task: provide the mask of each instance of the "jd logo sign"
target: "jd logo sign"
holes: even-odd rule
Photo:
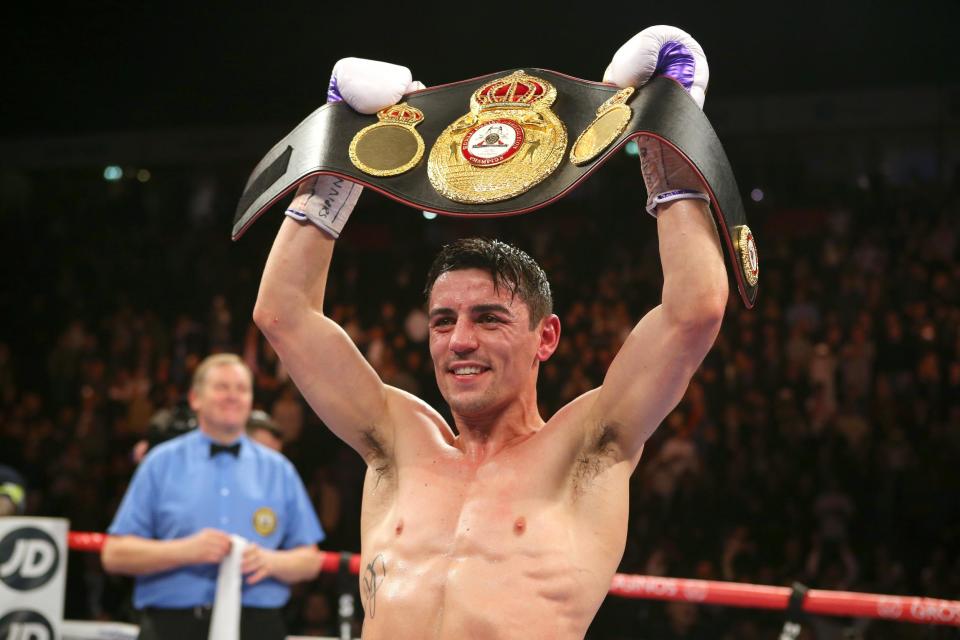
[[[27,610],[15,610],[0,618],[0,640],[53,640],[54,633],[51,625],[39,612]]]
[[[23,591],[39,588],[48,582],[56,572],[59,564],[59,550],[52,537],[44,531],[33,527],[25,527],[9,532],[0,542],[0,580],[12,589]],[[23,636],[24,640],[33,640],[33,636]],[[6,638],[0,633],[0,639]]]

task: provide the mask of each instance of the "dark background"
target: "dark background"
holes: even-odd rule
[[[353,56],[387,60],[410,67],[424,84],[440,84],[519,66],[545,67],[583,78],[599,80],[612,53],[633,34],[650,24],[674,24],[693,34],[705,49],[711,68],[710,96],[777,93],[825,89],[855,89],[955,83],[960,67],[955,31],[960,13],[956,1],[887,2],[814,0],[794,3],[755,2],[719,3],[668,2],[498,3],[283,3],[256,6],[252,3],[203,2],[193,3],[95,2],[72,6],[18,3],[5,11],[3,116],[0,131],[5,136],[102,131],[178,125],[298,121],[323,99],[330,68],[339,57]]]

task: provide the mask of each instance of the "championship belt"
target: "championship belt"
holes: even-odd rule
[[[356,113],[344,101],[327,104],[315,111],[269,151],[252,172],[235,214],[232,237],[236,240],[261,215],[305,179],[320,174],[339,175],[413,208],[453,216],[497,217],[523,214],[545,206],[569,193],[630,140],[640,135],[654,136],[677,151],[703,179],[743,303],[749,308],[756,302],[759,272],[755,242],[746,220],[737,184],[722,146],[705,115],[682,88],[671,79],[659,76],[638,90],[582,80],[544,69],[521,69],[425,89],[404,96],[401,102],[372,116]]]

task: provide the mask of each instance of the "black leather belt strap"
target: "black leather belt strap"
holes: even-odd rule
[[[447,199],[434,190],[428,178],[426,157],[435,140],[447,126],[469,111],[470,95],[485,82],[507,75],[508,71],[430,88],[404,96],[404,102],[424,112],[424,121],[416,127],[428,150],[418,165],[404,174],[380,178],[363,173],[352,164],[347,153],[351,141],[359,130],[378,121],[376,115],[360,115],[344,103],[327,104],[314,112],[269,151],[252,172],[235,214],[232,236],[236,240],[263,213],[306,178],[322,173],[342,176],[418,210],[433,211],[444,215],[491,217],[522,214],[545,206],[569,193],[631,139],[641,134],[655,136],[676,149],[702,176],[708,188],[713,211],[744,305],[752,308],[757,296],[757,285],[748,283],[741,255],[736,246],[738,228],[747,222],[734,175],[722,146],[705,115],[680,86],[670,79],[659,77],[637,91],[628,104],[634,113],[624,132],[594,160],[578,167],[565,157],[557,171],[518,197],[488,204],[463,204]],[[598,107],[618,90],[613,86],[582,80],[547,70],[525,69],[527,73],[543,78],[557,87],[557,98],[551,108],[566,126],[570,143],[593,121]]]

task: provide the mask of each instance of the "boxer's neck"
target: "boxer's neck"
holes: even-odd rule
[[[454,414],[454,420],[458,433],[455,446],[468,458],[479,463],[503,450],[522,442],[542,429],[545,423],[539,413],[535,395],[523,400],[517,399],[506,407],[471,416]]]

